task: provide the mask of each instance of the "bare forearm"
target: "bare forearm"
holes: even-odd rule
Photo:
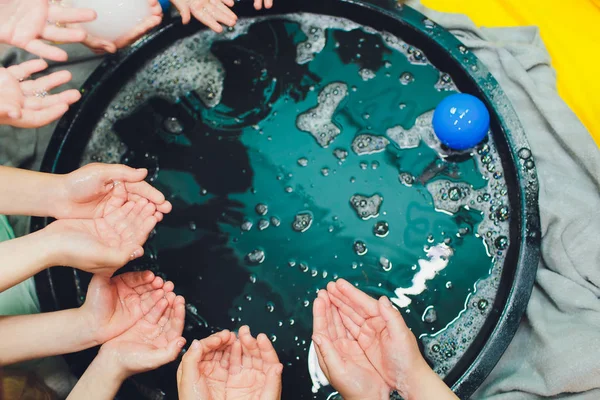
[[[408,389],[408,393],[403,393],[403,397],[409,400],[458,400],[458,398],[452,391],[436,373],[428,367],[410,384],[410,387],[404,389]]]
[[[84,314],[78,309],[72,309],[55,312],[39,314],[0,317],[0,366],[12,364],[32,359],[71,353],[92,347],[98,344],[94,337],[94,333],[90,328]]]
[[[11,215],[44,216],[51,216],[55,214],[56,201],[53,200],[61,194],[59,192],[63,186],[60,184],[61,176],[8,167],[0,166],[0,192],[3,194],[0,197],[0,214]]]
[[[47,234],[43,231],[39,231],[26,236],[0,243],[0,292],[5,290],[21,282],[52,265],[53,255],[55,251],[51,247],[46,239]]]
[[[100,352],[89,366],[67,398],[67,400],[110,400],[114,399],[121,385],[127,376],[121,373],[120,369],[103,356],[102,351]]]

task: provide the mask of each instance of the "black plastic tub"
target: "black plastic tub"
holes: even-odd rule
[[[444,379],[461,398],[468,398],[483,382],[503,354],[515,333],[525,310],[531,293],[539,260],[540,232],[537,175],[525,134],[509,101],[487,69],[452,35],[411,8],[388,1],[316,0],[279,0],[268,13],[275,15],[305,12],[346,18],[362,25],[389,32],[423,51],[432,64],[449,74],[461,92],[474,94],[483,100],[491,111],[491,129],[503,166],[511,210],[510,241],[498,290],[493,306],[482,328],[463,357]],[[178,39],[191,35],[204,27],[197,23],[184,26],[176,20],[168,23],[129,50],[107,58],[90,77],[81,90],[83,97],[61,120],[48,147],[41,169],[45,172],[66,173],[79,167],[81,155],[89,140],[92,130],[112,98],[145,60],[161,52]],[[80,276],[70,268],[52,268],[35,276],[37,289],[43,312],[80,306]],[[123,387],[123,398],[156,398],[145,388],[143,380],[134,380]],[[65,356],[78,375],[86,368],[94,354],[94,350]],[[241,18],[258,15],[247,1],[236,6],[236,11]],[[41,229],[51,221],[43,218],[33,218],[31,226],[32,231]]]

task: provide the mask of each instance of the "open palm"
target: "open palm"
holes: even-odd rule
[[[181,400],[221,400],[225,399],[248,400],[276,400],[281,398],[281,380],[282,366],[270,341],[264,334],[260,334],[256,339],[252,336],[248,327],[244,325],[239,331],[239,337],[237,341],[234,334],[227,331],[220,332],[200,341],[195,341],[184,357],[178,371],[178,387]]]
[[[0,2],[0,41],[23,49],[41,57],[57,61],[67,61],[67,53],[63,50],[43,42],[41,39],[59,42],[82,42],[86,36],[83,30],[75,28],[68,28],[58,24],[89,22],[96,18],[95,11],[88,9],[79,9],[64,7],[56,2],[45,0],[8,0]]]
[[[24,128],[36,128],[46,125],[59,118],[68,110],[69,106],[79,100],[81,96],[77,90],[73,89],[52,95],[47,95],[50,90],[71,81],[71,74],[67,71],[61,71],[33,80],[25,80],[30,76],[47,68],[48,64],[42,60],[32,60],[6,68],[0,68],[0,124]]]
[[[342,395],[346,399],[378,399],[389,398],[390,386],[384,381],[370,361],[358,342],[348,331],[343,324],[339,311],[336,306],[332,304],[327,291],[321,290],[313,305],[313,340],[316,345],[316,351],[321,368],[329,381]]]
[[[231,346],[236,340],[236,335],[228,330],[224,330],[199,341],[195,340],[184,356],[177,373],[179,396],[181,400],[217,400],[226,398],[226,388],[229,371],[229,361],[231,353]]]
[[[387,298],[383,298],[378,301],[355,287],[347,281],[340,279],[334,283],[330,282],[326,288],[332,303],[339,309],[344,326],[364,351],[369,360],[390,387],[405,387],[413,378],[413,374],[421,367],[425,368],[425,362],[419,350],[416,339],[404,322],[399,312],[394,309]]]
[[[150,203],[144,198],[136,202],[130,201],[102,217],[90,219],[64,219],[53,222],[44,229],[54,239],[56,248],[59,255],[55,264],[74,267],[105,276],[111,276],[115,270],[121,267],[131,260],[143,256],[142,244],[146,241],[148,236],[157,223],[154,204]]]
[[[169,292],[144,316],[122,334],[110,340],[103,345],[101,351],[109,353],[120,363],[119,367],[127,376],[155,369],[176,359],[186,341],[182,336],[185,316],[185,301],[183,297],[176,296],[174,292]]]
[[[128,329],[144,316],[149,313],[156,304],[175,288],[172,282],[165,282],[150,271],[130,272],[118,275],[112,278],[103,277],[99,275],[94,275],[89,285],[85,302],[82,307],[89,319],[89,325],[94,332],[98,343],[103,343],[119,335]]]
[[[54,216],[59,219],[74,218],[99,218],[109,215],[129,201],[138,202],[144,199],[148,202],[146,214],[154,207],[154,216],[158,221],[162,220],[164,213],[170,212],[172,207],[162,193],[143,180],[148,174],[147,169],[135,169],[121,164],[110,164],[92,163],[61,177],[63,184],[63,198],[58,203],[55,208]]]

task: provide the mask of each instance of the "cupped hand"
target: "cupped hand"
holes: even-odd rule
[[[421,377],[424,371],[430,371],[429,367],[420,353],[416,339],[405,323],[401,315],[392,305],[387,297],[383,297],[378,300],[371,297],[343,279],[339,279],[336,283],[330,282],[327,287],[330,300],[337,309],[345,328],[363,351],[370,362],[385,381],[387,385],[399,391],[404,398],[408,398],[405,389]]]
[[[157,221],[161,221],[164,213],[169,213],[172,208],[171,204],[167,201],[162,193],[143,180],[147,174],[147,169],[135,169],[124,165],[92,163],[61,177],[61,187],[57,189],[60,194],[58,201],[57,199],[53,217],[58,219],[77,218],[101,218],[120,208],[128,201],[136,202],[145,199],[156,208],[154,215]]]
[[[313,304],[313,340],[320,366],[330,383],[346,400],[359,399],[389,399],[390,392],[393,390],[390,385],[386,383],[372,364],[358,342],[344,326],[338,308],[332,304],[326,290],[320,290]]]
[[[249,400],[277,400],[281,398],[281,376],[283,368],[269,339],[262,333],[256,339],[251,335],[249,327],[245,326],[239,329],[238,339],[228,331],[222,331],[203,340],[194,342],[184,357],[178,372],[178,386],[181,400],[221,400],[226,399]]]
[[[192,15],[199,21],[214,31],[218,33],[223,31],[222,23],[230,27],[235,25],[238,19],[236,15],[230,8],[234,6],[234,0],[171,0],[181,15],[183,24],[189,23]]]
[[[68,57],[66,52],[59,48],[43,42],[41,39],[58,42],[81,42],[86,38],[86,34],[82,29],[64,26],[68,23],[80,23],[93,21],[96,17],[96,13],[90,9],[80,9],[65,7],[59,2],[44,0],[5,0],[0,3],[0,41],[23,49],[41,57],[57,61],[66,61]]]
[[[85,302],[81,308],[88,322],[87,326],[90,328],[97,343],[101,344],[123,333],[151,311],[155,305],[169,293],[175,288],[172,282],[165,282],[150,271],[142,272],[128,272],[109,278],[98,275],[94,275],[89,285]]]
[[[163,299],[159,300],[149,312],[123,333],[105,343],[100,350],[102,357],[111,359],[123,378],[155,369],[176,359],[185,343],[185,339],[181,336],[184,328],[185,310],[185,301],[183,297],[177,296],[172,292],[168,292]]]
[[[67,71],[61,71],[33,80],[27,80],[30,76],[47,68],[48,64],[42,60],[32,60],[7,68],[0,68],[0,125],[9,125],[21,128],[37,128],[48,124],[58,119],[68,110],[69,106],[79,100],[81,96],[77,90],[73,89],[52,95],[47,94],[50,90],[71,81],[71,74]]]
[[[47,245],[53,252],[52,264],[73,267],[104,276],[109,277],[119,268],[123,266],[128,262],[143,255],[142,245],[147,239],[150,233],[157,223],[155,205],[144,198],[135,201],[130,201],[98,218],[82,219],[65,219],[54,221],[42,230],[49,236]]]
[[[224,330],[201,340],[195,340],[183,357],[177,372],[178,391],[180,400],[218,400],[225,399],[231,351],[231,346],[237,339],[234,333]]]
[[[148,0],[150,7],[151,15],[141,22],[126,34],[118,38],[114,42],[88,35],[82,43],[98,54],[109,53],[114,53],[119,49],[126,47],[135,42],[148,32],[160,24],[162,20],[163,16],[162,8],[157,0]]]

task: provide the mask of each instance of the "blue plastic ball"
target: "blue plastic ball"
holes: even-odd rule
[[[478,144],[485,138],[489,129],[490,121],[490,115],[484,103],[476,97],[468,94],[459,93],[451,95],[445,98],[436,108],[433,115],[433,128],[436,135],[443,144],[452,149],[457,150],[464,150],[475,147]]]

